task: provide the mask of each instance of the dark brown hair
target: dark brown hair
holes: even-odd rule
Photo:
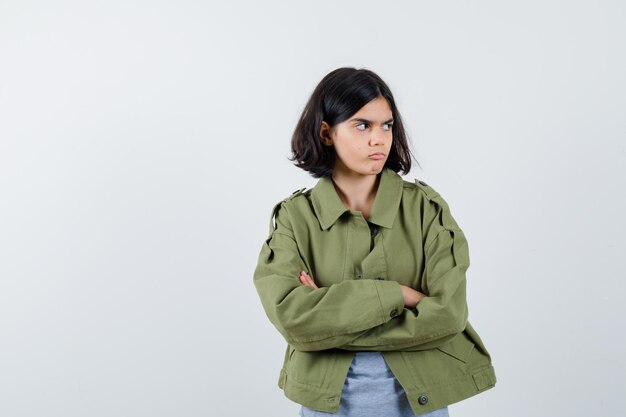
[[[370,70],[344,67],[334,70],[326,75],[317,86],[308,101],[297,124],[291,139],[292,156],[288,159],[295,162],[296,166],[307,171],[315,178],[332,175],[336,156],[334,147],[324,145],[320,137],[320,129],[323,120],[332,127],[348,119],[369,102],[381,96],[389,103],[394,121],[392,125],[392,146],[384,167],[389,167],[397,173],[401,171],[406,175],[411,169],[412,157],[419,164],[409,149],[408,138],[403,126],[402,120],[389,87],[379,76]]]

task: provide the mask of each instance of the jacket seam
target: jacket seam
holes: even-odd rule
[[[451,232],[462,232],[462,230],[460,229],[455,228],[451,229],[447,228],[443,228],[443,229],[438,231],[434,237],[427,243],[424,249],[425,253],[430,248],[439,237],[441,233],[446,232],[444,231]]]
[[[291,235],[286,233],[274,231],[272,234],[272,235],[276,234],[288,237],[294,241],[294,242],[296,241],[294,237]]]
[[[392,343],[386,344],[378,343],[375,345],[371,345],[381,348],[399,348],[401,349],[405,347],[415,346],[421,344],[420,342],[429,341],[458,333],[458,329],[453,327],[437,333],[408,340],[405,344],[395,343],[397,344]],[[370,344],[365,346],[370,347]]]
[[[375,286],[377,295],[378,298],[381,311],[381,318],[382,316],[384,321],[385,319],[385,313],[382,299],[380,295],[380,289],[378,283],[376,283],[377,285]]]
[[[464,374],[442,380],[428,383],[428,387],[425,389],[427,390],[445,387],[458,384],[462,382],[470,381],[473,379],[473,375],[479,373],[472,370],[467,370]],[[416,387],[409,391],[424,391],[416,386],[413,387]]]
[[[309,387],[321,389],[327,391],[327,393],[334,393],[335,390],[326,386],[302,381],[295,377],[294,376],[293,374],[286,371],[287,378],[288,384],[290,380],[292,384],[294,382],[299,385],[301,385],[305,387]]]
[[[345,245],[344,262],[342,274],[342,281],[345,279],[346,275],[347,268],[348,266],[349,252],[351,248],[350,242],[349,240],[351,236],[350,230],[351,225],[347,225],[349,226],[345,228],[346,233],[345,236]],[[354,273],[354,271],[351,272]]]
[[[455,232],[464,233],[461,229],[455,229],[457,228],[451,229],[446,229],[439,231],[425,250],[425,253],[432,244],[438,239],[440,234],[445,231],[451,232]],[[433,284],[438,281],[441,277],[439,277],[430,282]],[[462,264],[456,264],[454,268],[460,267],[458,266],[460,265],[468,265],[464,263]],[[454,241],[453,244],[454,246]],[[463,330],[462,328],[461,331]]]
[[[425,391],[432,389],[444,387],[452,385],[456,385],[462,382],[471,381],[473,376],[480,373],[493,368],[492,364],[476,369],[468,369],[462,374],[457,376],[434,382],[427,383],[426,386],[422,386],[412,383],[407,392]],[[286,385],[295,383],[302,386],[320,389],[329,394],[335,391],[332,387],[301,381],[296,377],[285,370],[287,378]]]
[[[287,340],[290,344],[291,342],[298,343],[302,343],[321,342],[328,339],[336,336],[340,336],[355,332],[364,331],[369,329],[380,324],[377,320],[366,324],[362,327],[351,327],[339,332],[328,333],[323,335],[318,338],[290,338]]]

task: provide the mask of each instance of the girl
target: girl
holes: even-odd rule
[[[402,121],[390,90],[381,78],[367,69],[339,68],[326,75],[315,89],[302,114],[292,138],[292,162],[319,180],[312,190],[300,189],[273,207],[269,235],[262,246],[253,278],[266,315],[288,343],[278,383],[287,397],[301,405],[300,416],[390,416],[448,416],[448,405],[494,387],[496,379],[490,356],[478,334],[467,320],[466,271],[469,266],[469,247],[445,200],[423,181],[406,182],[397,172],[408,173],[411,167],[411,155]]]

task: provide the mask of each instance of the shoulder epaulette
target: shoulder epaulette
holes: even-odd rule
[[[422,190],[423,190],[429,200],[440,207],[444,214],[441,216],[441,220],[443,227],[449,230],[459,230],[459,227],[456,221],[452,215],[449,206],[447,202],[438,192],[428,185],[423,181],[415,179],[415,184]]]
[[[304,187],[300,189],[293,192],[287,199],[291,199],[302,193],[305,189],[306,191],[306,187]]]
[[[429,200],[432,200],[438,196],[439,196],[439,193],[428,185],[428,184],[423,181],[416,179],[415,178],[415,183],[417,187],[421,189],[426,195]]]
[[[275,222],[274,222],[276,215],[278,212],[282,203],[288,200],[290,200],[302,193],[307,188],[305,187],[295,191],[289,196],[279,201],[273,208],[271,212],[270,220],[269,225],[269,234],[271,235],[276,228]]]

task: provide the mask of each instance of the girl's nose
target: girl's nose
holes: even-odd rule
[[[386,131],[373,131],[371,136],[370,139],[370,143],[373,144],[381,144],[385,142],[389,133]]]

